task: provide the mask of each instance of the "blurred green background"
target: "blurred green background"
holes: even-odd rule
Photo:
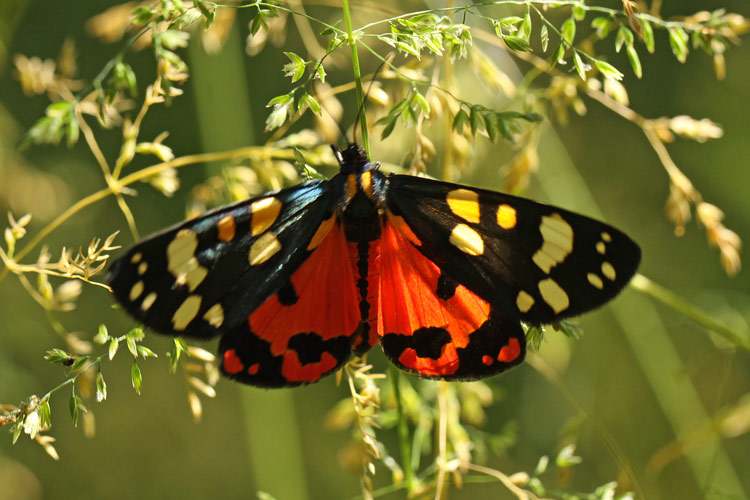
[[[575,342],[553,332],[539,355],[562,376],[562,384],[595,422],[585,421],[562,389],[527,364],[488,382],[497,397],[487,410],[486,432],[496,432],[515,421],[515,444],[502,454],[489,456],[487,464],[507,473],[532,470],[541,455],[554,453],[573,434],[584,462],[559,479],[565,489],[589,491],[608,480],[625,480],[621,461],[630,464],[648,499],[748,498],[750,494],[750,402],[750,359],[685,317],[629,288],[611,305],[579,319],[585,335]],[[13,446],[9,434],[0,440],[0,498],[253,498],[260,488],[283,500],[290,498],[332,499],[357,497],[360,477],[341,466],[341,454],[352,434],[325,427],[325,415],[349,392],[331,377],[309,387],[271,393],[221,380],[215,400],[204,399],[203,423],[192,423],[182,376],[169,375],[165,355],[172,341],[152,334],[145,341],[161,358],[142,362],[144,393],[137,397],[130,385],[130,361],[125,355],[104,366],[109,392],[108,401],[91,404],[96,416],[96,436],[89,440],[67,417],[67,388],[52,399],[52,430],[60,460],[55,461],[25,435]],[[663,214],[669,186],[667,176],[640,130],[594,102],[586,100],[587,116],[572,116],[568,127],[544,126],[540,148],[540,170],[525,195],[597,216],[628,232],[643,249],[642,273],[745,334],[750,316],[750,282],[745,271],[729,279],[721,268],[716,250],[708,247],[704,231],[692,221],[681,239]],[[25,96],[14,76],[13,54],[55,59],[65,39],[76,41],[79,77],[90,81],[120,46],[101,43],[86,32],[86,21],[115,2],[89,1],[75,2],[1,0],[0,5],[0,143],[0,212],[32,211],[31,235],[75,201],[105,186],[88,148],[33,147],[19,154],[12,151],[21,134],[45,113],[47,98]],[[746,241],[750,238],[750,146],[747,114],[750,101],[750,48],[746,42],[726,52],[727,80],[716,81],[710,58],[696,50],[683,65],[671,55],[665,33],[658,31],[656,55],[641,54],[644,79],[634,79],[623,54],[608,53],[610,60],[624,70],[632,107],[647,117],[681,115],[712,119],[724,127],[724,138],[701,144],[679,139],[668,146],[673,158],[707,200],[726,212],[725,224]],[[290,87],[281,70],[284,49],[304,53],[300,38],[292,27],[282,48],[270,46],[251,59],[243,52],[251,8],[241,12],[221,55],[207,56],[198,42],[182,53],[192,70],[183,97],[150,111],[140,134],[147,139],[169,129],[168,143],[178,156],[262,143],[267,101]],[[0,284],[0,403],[17,404],[32,394],[41,395],[65,379],[62,369],[41,359],[47,349],[63,346],[43,312],[11,275]],[[205,178],[207,168],[196,165],[179,170],[183,187],[169,200],[145,184],[129,202],[142,235],[183,219],[191,186]],[[108,198],[70,220],[44,240],[56,258],[62,245],[75,248],[121,228],[120,245],[133,240],[113,199]],[[85,287],[75,312],[55,316],[70,330],[90,340],[101,322],[118,336],[134,326],[102,288]],[[750,16],[747,1],[664,1],[664,17],[720,8]],[[465,182],[498,189],[502,182],[491,150],[484,146]],[[451,491],[450,498],[513,498],[500,484],[467,484]],[[722,408],[741,408],[738,435],[717,440]],[[409,145],[395,140],[374,145],[373,157],[398,163]],[[129,57],[142,85],[154,76],[153,55],[147,50]],[[121,136],[117,130],[99,135],[105,156],[116,158]],[[343,124],[351,124],[357,111],[353,93],[341,97],[346,109]],[[304,4],[315,14],[333,20],[341,17],[339,10]],[[623,453],[616,458],[595,428],[604,429]],[[394,431],[379,434],[394,456],[398,456]],[[390,472],[379,466],[375,485],[389,485]],[[369,358],[383,372],[387,364],[377,347]],[[340,84],[351,79],[345,67],[333,76]],[[369,72],[378,64],[365,58]],[[385,498],[404,498],[402,491]]]

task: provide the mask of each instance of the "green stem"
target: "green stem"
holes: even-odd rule
[[[342,6],[345,18],[347,37],[347,42],[351,48],[352,60],[352,67],[354,75],[357,96],[358,108],[361,110],[359,114],[361,129],[362,141],[362,145],[369,156],[370,151],[366,117],[364,111],[364,94],[361,79],[361,74],[356,44],[356,40],[354,36],[352,25],[350,9],[348,0],[342,0]]]
[[[397,428],[400,448],[402,465],[407,492],[411,492],[414,484],[414,476],[412,467],[410,441],[408,425],[403,405],[402,396],[400,389],[400,372],[392,363],[389,367],[390,378],[392,385],[397,406],[398,420]]]
[[[724,324],[681,297],[667,289],[655,283],[641,274],[637,274],[631,282],[631,286],[637,290],[644,293],[681,313],[707,329],[714,332],[733,343],[736,346],[745,350],[750,350],[750,340],[747,336],[728,327]]]

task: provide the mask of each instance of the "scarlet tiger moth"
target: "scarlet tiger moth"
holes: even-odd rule
[[[628,236],[611,226],[565,210],[505,194],[412,176],[383,174],[358,146],[352,144],[343,150],[333,147],[341,171],[329,180],[315,180],[215,210],[154,235],[133,246],[110,266],[107,278],[118,301],[141,323],[164,334],[204,339],[220,337],[221,370],[226,376],[247,384],[264,387],[284,387],[314,382],[341,367],[353,353],[363,354],[379,341],[387,357],[400,368],[421,376],[454,380],[473,380],[497,374],[518,364],[524,359],[526,342],[520,322],[534,325],[553,322],[591,310],[610,300],[630,281],[640,261],[640,249]]]

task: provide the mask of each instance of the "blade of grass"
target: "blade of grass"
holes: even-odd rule
[[[247,453],[251,465],[252,489],[267,492],[280,499],[290,498],[302,500],[308,499],[302,448],[296,416],[294,391],[266,391],[242,387],[239,391],[245,413],[239,418],[244,424]],[[242,41],[235,27],[219,54],[208,56],[199,43],[191,43],[190,48],[191,79],[195,89],[196,105],[201,142],[205,150],[214,151],[247,145],[256,135],[252,125],[250,101],[245,73],[245,60]],[[210,174],[216,174],[216,167],[209,166]],[[248,492],[248,497],[255,495]]]

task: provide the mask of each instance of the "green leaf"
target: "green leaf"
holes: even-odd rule
[[[630,60],[631,66],[636,77],[640,79],[642,76],[642,68],[640,60],[637,51],[633,45],[628,45],[626,49],[629,60]]]
[[[128,349],[133,357],[137,358],[138,355],[136,347],[136,342],[134,338],[130,336],[126,336],[126,342]]]
[[[540,31],[540,35],[542,50],[544,52],[546,52],[548,47],[549,39],[548,30],[546,24],[543,24]]]
[[[319,78],[322,83],[325,83],[326,73],[326,72],[322,64],[323,63],[319,63],[316,68],[317,77]]]
[[[425,116],[429,116],[430,112],[430,107],[428,102],[424,96],[415,89],[414,88],[413,93],[411,100],[411,105],[413,109],[417,106],[420,107],[422,111]]]
[[[109,339],[109,334],[106,325],[100,324],[99,328],[97,333],[93,339],[94,343],[101,345],[105,344]]]
[[[574,59],[574,65],[578,74],[582,80],[586,81],[586,72],[590,67],[582,61],[582,60],[577,50],[573,52]]]
[[[655,52],[655,42],[653,29],[650,23],[644,19],[640,19],[643,27],[643,40],[648,52],[652,54]]]
[[[572,17],[577,21],[583,21],[585,18],[586,14],[586,10],[584,6],[580,4],[574,4],[572,10]]]
[[[596,30],[597,36],[600,40],[605,38],[609,35],[611,28],[612,24],[612,20],[607,17],[597,17],[592,20],[591,26]]]
[[[459,133],[459,134],[463,132],[464,127],[469,123],[469,117],[467,113],[462,109],[460,109],[453,119],[452,129]]]
[[[69,399],[69,411],[74,424],[77,428],[78,421],[79,409],[78,402],[78,398],[75,393],[75,389],[73,389],[71,395]]]
[[[285,95],[280,95],[273,98],[267,103],[266,107],[268,107],[287,104],[293,98],[292,94],[283,94]]]
[[[171,29],[166,29],[159,37],[162,45],[170,50],[174,50],[178,48],[183,48],[187,46],[189,41],[190,35],[188,32]]]
[[[22,420],[18,420],[14,425],[13,430],[13,441],[12,439],[13,444],[15,444],[22,433],[23,429],[23,422]]]
[[[106,384],[102,374],[100,370],[96,377],[96,398],[97,402],[100,402],[107,399],[107,391]]]
[[[554,66],[559,63],[560,64],[566,64],[563,58],[565,54],[566,49],[563,43],[560,43],[557,47],[552,57],[551,64]]]
[[[582,462],[582,458],[574,455],[575,451],[575,445],[571,444],[564,447],[558,454],[555,461],[557,467],[561,468],[565,468],[573,466],[578,464]]]
[[[118,350],[119,346],[119,342],[117,338],[112,338],[109,345],[108,354],[109,359],[112,360],[116,354]]]
[[[179,360],[182,351],[177,338],[174,338],[172,346],[169,355],[169,369],[170,373],[175,373]]]
[[[141,357],[146,358],[151,357],[158,358],[158,355],[155,353],[150,349],[149,348],[142,345],[137,345],[137,349],[138,353]]]
[[[687,45],[688,39],[687,33],[681,28],[668,28],[670,46],[673,53],[679,62],[684,63],[686,60],[689,50]]]
[[[564,21],[561,27],[561,36],[564,41],[571,47],[575,38],[576,30],[576,25],[575,20],[572,16]]]
[[[78,357],[70,358],[75,360],[69,369],[71,373],[79,370],[88,362],[88,358],[85,356],[82,356]]]
[[[393,131],[395,127],[398,117],[398,115],[394,114],[390,114],[378,120],[377,124],[385,125],[381,133],[381,140],[387,138]]]
[[[624,75],[615,67],[608,63],[604,61],[599,60],[595,60],[594,64],[601,74],[606,77],[618,81],[622,80]]]
[[[40,428],[48,428],[51,424],[51,409],[47,398],[41,404],[39,408],[40,424]]]
[[[140,369],[136,361],[134,360],[131,370],[131,379],[133,387],[138,395],[142,394],[141,393],[142,381],[142,374]]]
[[[131,12],[132,24],[144,24],[151,20],[157,14],[155,10],[149,7],[141,6],[136,8]]]
[[[503,35],[502,38],[505,43],[511,50],[523,52],[528,52],[532,51],[532,49],[529,42],[523,38],[517,36],[509,35]]]
[[[303,77],[306,68],[306,64],[305,60],[298,55],[292,52],[283,52],[291,61],[291,62],[283,66],[283,71],[286,76],[292,77],[292,83],[294,83]]]
[[[475,107],[472,107],[470,113],[469,120],[473,136],[476,135],[477,131],[483,129],[485,125],[484,117],[482,112]]]
[[[307,93],[304,93],[302,97],[298,100],[298,112],[301,112],[308,107],[309,107],[312,112],[317,115],[320,115],[321,110],[320,105],[315,98]]]
[[[529,8],[527,11],[521,24],[519,29],[518,36],[528,42],[529,40],[532,29],[532,23]]]
[[[53,363],[62,363],[68,361],[72,356],[64,350],[58,349],[53,349],[47,351],[44,357],[44,359]]]
[[[618,31],[616,36],[615,45],[616,51],[619,53],[623,45],[629,46],[633,45],[634,39],[633,32],[629,28],[625,26],[621,26]]]

